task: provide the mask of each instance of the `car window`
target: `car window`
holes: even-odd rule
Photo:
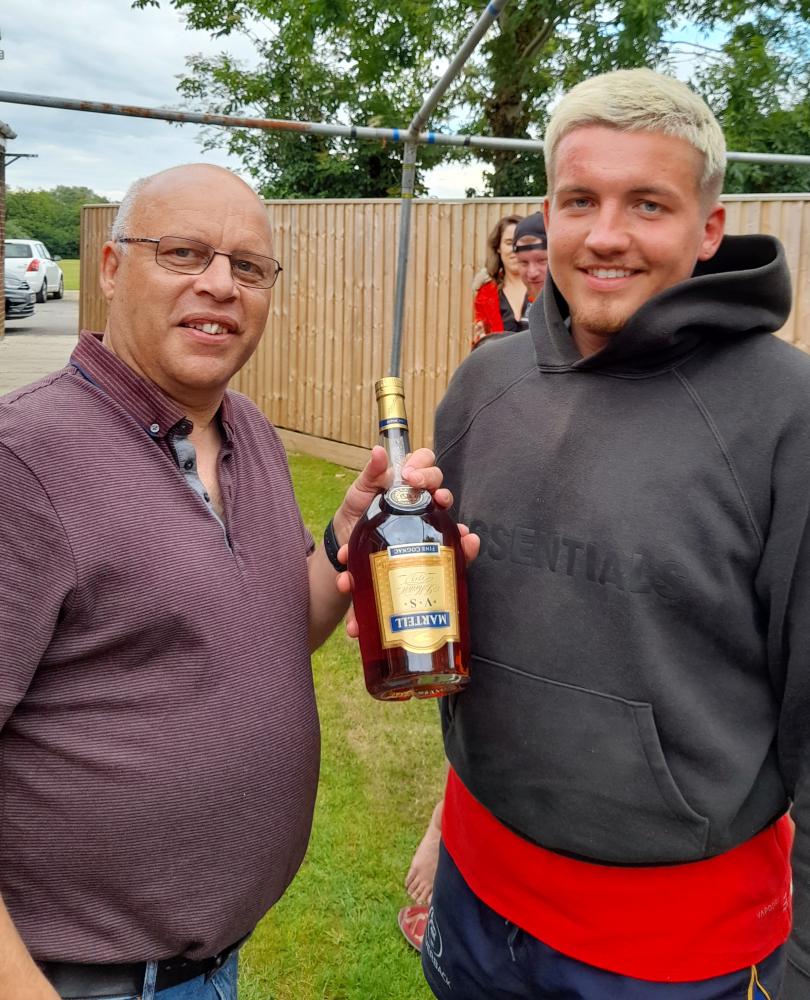
[[[51,256],[46,247],[42,243],[36,244],[40,256],[46,259],[50,259]]]
[[[24,244],[5,242],[5,256],[8,258],[30,258],[32,255],[30,248]]]

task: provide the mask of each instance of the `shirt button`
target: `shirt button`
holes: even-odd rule
[[[194,467],[194,460],[190,459],[187,459],[184,463],[184,468],[187,470],[192,470]]]
[[[157,423],[152,423],[149,428],[149,432],[156,435],[160,433],[160,425]]]

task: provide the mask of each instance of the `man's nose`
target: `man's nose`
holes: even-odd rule
[[[230,259],[222,254],[215,254],[209,265],[203,273],[197,276],[195,283],[195,289],[199,292],[206,292],[216,299],[221,300],[233,297],[236,293],[237,284],[233,275]]]
[[[614,253],[623,252],[628,248],[630,240],[628,228],[624,214],[619,206],[602,205],[592,220],[591,225],[585,240],[585,246],[590,250],[599,255],[608,255]]]

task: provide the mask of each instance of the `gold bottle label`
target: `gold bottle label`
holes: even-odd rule
[[[391,545],[387,550],[371,554],[371,567],[381,639],[384,648],[400,647],[413,653],[432,653],[447,643],[459,641],[459,623],[453,548],[433,542]]]

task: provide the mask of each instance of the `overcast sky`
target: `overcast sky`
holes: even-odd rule
[[[185,72],[185,56],[198,51],[209,55],[224,49],[250,63],[253,49],[240,39],[211,40],[205,33],[186,30],[180,16],[171,8],[132,11],[129,0],[28,0],[18,3],[0,2],[0,45],[5,57],[0,63],[0,90],[23,93],[154,107],[179,107],[181,102],[176,90],[177,77]],[[131,180],[179,163],[202,161],[222,164],[239,171],[239,161],[221,151],[203,152],[197,142],[201,129],[197,126],[1,103],[0,118],[17,133],[17,139],[8,143],[6,152],[35,153],[38,159],[20,159],[7,167],[6,182],[11,188],[46,189],[60,185],[85,186],[110,199],[119,199]],[[477,167],[452,164],[431,172],[430,193],[439,197],[463,197],[466,187],[481,183]]]

